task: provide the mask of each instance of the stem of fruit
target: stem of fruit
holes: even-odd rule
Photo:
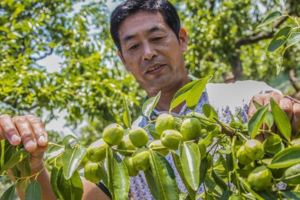
[[[237,171],[236,171],[238,167],[237,162],[237,160],[235,154],[235,147],[236,141],[236,137],[235,135],[232,139],[231,146],[232,157],[233,163],[233,172],[236,178],[236,184],[238,191],[238,193],[241,197],[241,191],[240,184],[238,180],[238,175]]]

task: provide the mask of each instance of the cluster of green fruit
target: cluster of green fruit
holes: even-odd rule
[[[241,168],[251,172],[247,175],[247,180],[251,187],[256,191],[260,191],[267,190],[271,189],[272,183],[277,181],[281,181],[291,186],[294,185],[300,184],[300,164],[288,164],[292,166],[287,167],[283,167],[278,170],[277,168],[272,170],[265,165],[270,163],[271,159],[276,158],[276,154],[285,149],[284,145],[279,135],[269,135],[262,143],[258,140],[254,139],[247,140],[244,144],[240,146],[237,152],[237,158]],[[292,148],[300,147],[300,138],[291,141]]]
[[[98,182],[101,178],[101,171],[99,163],[105,159],[106,155],[106,150],[110,147],[115,146],[119,153],[124,156],[124,160],[130,176],[136,176],[140,170],[145,171],[150,168],[149,157],[149,148],[157,152],[164,156],[168,154],[170,150],[177,150],[179,146],[180,142],[189,141],[197,141],[201,135],[207,134],[207,130],[203,128],[200,121],[194,117],[190,117],[182,120],[178,124],[178,120],[170,114],[160,114],[156,120],[155,127],[155,133],[161,138],[155,140],[149,141],[149,137],[147,132],[145,129],[138,127],[126,130],[121,126],[117,124],[112,124],[106,127],[103,132],[103,137],[90,145],[87,151],[87,157],[90,162],[86,163],[84,169],[85,178],[93,182]]]

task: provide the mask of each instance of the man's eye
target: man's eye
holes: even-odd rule
[[[151,41],[158,41],[164,38],[162,37],[155,37],[151,39],[153,40]]]
[[[139,47],[138,46],[137,44],[135,45],[133,45],[129,47],[129,50],[133,50]]]

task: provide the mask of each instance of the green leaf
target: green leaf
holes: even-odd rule
[[[287,40],[287,45],[286,49],[287,48],[296,44],[300,42],[300,32],[298,31],[292,31],[289,36]]]
[[[23,149],[18,149],[20,150],[15,151],[11,156],[8,161],[5,162],[2,168],[2,170],[6,170],[10,169],[20,162],[24,159],[29,155],[28,152]]]
[[[131,126],[132,121],[129,109],[127,100],[123,97],[123,106],[124,110],[123,115],[123,121],[126,127],[128,128],[132,127]]]
[[[113,158],[113,172],[112,176],[113,186],[113,192],[112,190],[113,195],[113,199],[118,200],[123,200],[128,199],[129,188],[130,184],[130,177],[129,177],[127,169],[124,162],[120,160],[115,158],[114,160]]]
[[[300,199],[300,192],[289,191],[285,191],[281,193],[288,199]]]
[[[80,164],[86,153],[86,149],[85,148],[80,146],[76,146],[73,148],[66,146],[65,150],[62,156],[63,164],[63,171],[64,175],[67,180],[71,178],[73,175],[73,174],[77,169]]]
[[[143,105],[142,107],[142,111],[143,115],[147,117],[147,118],[151,118],[150,117],[158,102],[160,98],[161,94],[161,92],[160,92],[154,97],[152,97],[148,99],[147,100]]]
[[[260,200],[264,200],[264,198],[262,197],[253,190],[252,191],[251,187],[243,178],[239,177],[239,181],[241,182],[243,187],[244,187],[246,191],[250,192],[255,198],[256,199]]]
[[[269,168],[273,168],[275,169],[280,168],[284,168],[289,167],[295,164],[300,163],[300,146],[295,146],[297,147],[290,147],[283,150],[277,153],[273,158],[270,165],[268,165]]]
[[[216,174],[215,170],[212,170],[212,176],[217,185],[221,187],[220,188],[224,191],[227,191],[228,189],[228,187],[226,183],[220,178],[218,174]]]
[[[271,112],[268,111],[266,114],[265,118],[265,122],[269,129],[271,129],[274,123],[274,118]]]
[[[208,104],[204,104],[202,108],[202,110],[205,116],[210,119],[218,118],[218,115],[214,108],[210,105]]]
[[[268,47],[268,51],[272,52],[276,50],[280,47],[286,43],[287,39],[289,36],[291,29],[291,27],[283,27],[283,28],[279,30],[271,41]]]
[[[248,124],[248,131],[251,138],[255,138],[259,133],[259,129],[262,125],[264,121],[264,118],[267,112],[268,108],[268,106],[267,105],[258,109],[249,121]]]
[[[278,105],[272,98],[271,101],[271,106],[274,119],[276,125],[279,130],[284,137],[285,138],[289,141],[291,137],[292,128],[291,125],[289,118],[287,115]]]
[[[53,167],[51,171],[51,175],[50,180],[51,186],[54,193],[59,200],[64,200],[64,199],[63,195],[62,195],[60,190],[58,186],[58,176],[60,169],[56,168],[58,167]]]
[[[154,176],[153,175],[153,174],[150,169],[144,172],[147,183],[148,186],[151,192],[151,193],[155,199],[159,199],[159,189],[157,187]]]
[[[260,25],[257,27],[259,28],[263,26],[265,26],[275,21],[281,17],[282,17],[282,13],[278,11],[274,11],[274,12],[269,13],[265,19],[264,17],[264,19]]]
[[[32,181],[34,182],[31,182],[28,186],[26,190],[25,196],[25,200],[41,200],[42,198],[41,188],[40,184],[36,181]]]
[[[186,100],[186,95],[187,97],[188,93],[197,82],[199,80],[195,80],[193,81],[188,83],[178,90],[175,94],[171,102],[169,111],[173,110],[175,108]]]
[[[172,153],[172,157],[176,168],[184,184],[190,195],[193,199],[193,195],[195,195],[195,192],[187,182],[183,172],[183,170],[181,162],[179,155],[174,152],[170,152]],[[201,164],[200,165],[201,167]]]
[[[186,97],[186,104],[188,108],[193,109],[196,107],[201,97],[203,92],[205,89],[206,85],[211,78],[211,76],[208,76],[198,80],[197,81],[193,86],[188,93]]]
[[[195,191],[197,191],[199,187],[200,183],[200,167],[201,157],[199,149],[197,144],[184,142],[180,147],[180,158],[182,166],[184,177],[191,188]]]
[[[172,199],[173,200],[179,199],[179,193],[176,181],[174,172],[167,160],[162,156],[154,151],[150,150],[150,159],[151,171],[153,175],[156,186],[157,184],[158,191],[158,195],[160,200],[168,200]]]
[[[68,135],[63,138],[63,143],[66,149],[67,148],[74,148],[76,144],[77,145],[78,144],[78,140],[75,135],[69,134],[71,135]]]
[[[15,190],[15,185],[13,185],[9,187],[2,195],[0,199],[1,200],[15,200],[16,193]]]
[[[81,200],[83,192],[83,186],[78,171],[75,171],[72,177],[68,180],[66,180],[63,174],[63,170],[61,167],[57,174],[56,182],[58,190],[61,195],[61,199],[59,200]]]

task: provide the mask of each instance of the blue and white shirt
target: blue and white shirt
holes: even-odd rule
[[[195,109],[195,112],[202,113],[202,106],[208,103],[214,107],[218,113],[219,117],[222,121],[227,123],[231,121],[231,116],[238,113],[245,123],[247,120],[248,106],[252,97],[256,94],[263,92],[269,91],[274,89],[263,82],[251,81],[238,81],[238,82],[227,84],[207,84],[206,90],[203,94],[198,103]],[[140,172],[137,176],[131,177],[130,182],[131,186],[130,191],[130,197],[135,200],[150,200],[154,199],[148,187],[144,173]],[[176,178],[176,182],[178,183],[178,187],[181,192],[187,192],[187,191],[177,171],[175,166],[171,155],[170,154],[166,156],[166,158],[170,164],[174,171]],[[142,127],[146,126],[148,122],[146,117],[140,116],[132,125]],[[184,105],[179,113],[174,115],[185,115],[192,111]],[[152,117],[158,116],[160,114],[165,113],[155,110]],[[201,193],[203,189],[200,187],[198,192]],[[150,134],[150,140],[153,139]]]

